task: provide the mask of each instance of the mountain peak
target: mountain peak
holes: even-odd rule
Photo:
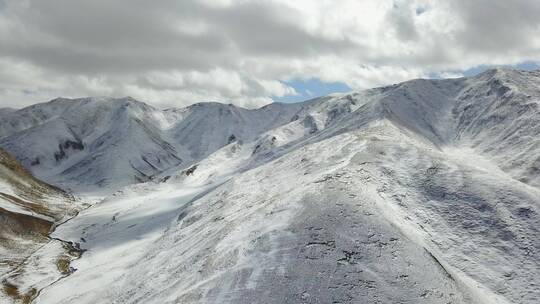
[[[485,80],[494,78],[501,79],[508,79],[513,77],[518,76],[524,73],[527,73],[527,71],[505,66],[496,66],[498,67],[493,67],[486,70],[480,73],[474,77],[473,78],[483,79]]]

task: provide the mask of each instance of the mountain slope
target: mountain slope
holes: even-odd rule
[[[150,182],[126,187],[59,228],[54,235],[60,238],[77,242],[88,252],[73,264],[78,270],[68,277],[44,289],[36,303],[277,303],[536,303],[539,296],[540,249],[537,240],[540,236],[540,197],[538,163],[540,152],[540,114],[537,106],[540,101],[540,73],[498,69],[469,78],[442,80],[415,80],[392,86],[318,99],[296,107],[285,115],[264,114],[270,123],[254,130],[257,119],[242,118],[243,111],[221,112],[200,104],[205,113],[235,118],[243,129],[224,128],[223,133],[213,133],[218,124],[192,137],[181,137],[193,159],[193,165],[172,167],[160,173]],[[173,138],[182,123],[188,135],[202,127],[186,117],[194,110],[169,110],[178,116],[170,120],[168,138]],[[222,141],[211,148],[203,143],[208,137]],[[228,133],[241,134],[242,140],[226,140]]]
[[[540,71],[521,71],[500,68],[487,71],[475,77],[443,80],[414,80],[391,86],[350,94],[323,104],[324,113],[333,114],[334,119],[341,122],[336,124],[327,124],[323,128],[332,129],[329,136],[353,130],[369,121],[380,119],[388,119],[393,123],[436,145],[440,148],[455,146],[473,150],[501,164],[501,168],[515,178],[536,187],[540,186],[539,175],[540,135]],[[304,119],[313,120],[313,109]],[[355,100],[356,105],[352,105],[351,100]]]
[[[532,303],[538,294],[535,288],[538,257],[534,241],[538,236],[538,191],[523,189],[503,175],[486,179],[486,171],[448,159],[446,154],[408,136],[387,122],[357,131],[304,145],[268,163],[228,178],[231,171],[221,165],[227,154],[243,158],[252,152],[233,149],[234,145],[208,159],[209,165],[204,162],[191,174],[168,179],[166,183],[142,185],[129,189],[82,214],[80,219],[62,227],[58,235],[74,240],[84,238],[85,257],[74,265],[80,270],[43,293],[38,303],[79,301],[85,303],[114,301],[132,303],[253,303],[295,303],[300,301],[383,302],[402,301],[408,303],[505,303],[504,297]],[[399,167],[397,159],[406,161]]]
[[[27,301],[35,295],[36,287],[30,284],[24,288],[17,281],[25,272],[35,273],[34,265],[28,266],[27,261],[34,252],[49,242],[49,233],[53,230],[56,223],[75,215],[78,207],[72,196],[35,178],[11,156],[0,148],[0,257],[0,280],[2,288],[0,292],[0,301],[7,302],[14,300]]]
[[[458,122],[456,128],[456,139],[461,145],[465,144],[494,160],[502,169],[521,181],[536,187],[540,187],[540,139],[538,135],[540,131],[540,71],[519,71],[507,69],[497,69],[488,71],[468,83],[468,87],[458,97],[458,106],[452,111]]]

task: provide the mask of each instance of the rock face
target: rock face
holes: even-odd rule
[[[153,177],[149,182],[128,185],[58,228],[52,236],[80,243],[86,254],[72,265],[77,271],[40,292],[36,303],[471,303],[538,303],[540,278],[540,174],[538,167],[540,152],[540,73],[497,69],[469,78],[442,80],[414,80],[392,86],[320,98],[294,106],[272,105],[254,111],[216,104],[202,104],[183,109],[142,111],[135,123],[144,134],[155,134],[149,146],[159,148],[147,150],[145,136],[123,137],[143,139],[134,147],[119,139],[116,145],[101,145],[124,152],[134,165],[127,172],[136,176],[138,171]],[[98,143],[76,133],[78,138],[62,138],[66,163]],[[60,148],[56,142],[36,167],[57,179],[72,171],[58,170],[54,154]],[[24,122],[13,123],[0,144],[18,151],[14,134],[21,138],[34,138]],[[156,161],[166,145],[182,162],[176,164]],[[90,153],[74,169],[99,165],[100,154]],[[123,159],[110,159],[112,165],[98,170],[110,180],[112,171]],[[155,169],[145,172],[145,167],[132,162],[142,153]],[[34,162],[37,154],[20,153],[16,157]],[[64,144],[65,140],[82,143],[82,151]],[[111,126],[110,120],[102,119],[95,129]],[[47,116],[49,104],[33,117]],[[47,118],[40,125],[57,124],[53,118]],[[21,115],[23,110],[1,115]],[[80,101],[66,101],[62,108]],[[136,151],[134,159],[126,148]],[[120,130],[106,128],[114,135]],[[102,102],[111,108],[115,102]],[[140,108],[148,107],[132,100]]]

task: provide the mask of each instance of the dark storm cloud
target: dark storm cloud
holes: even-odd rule
[[[27,7],[14,8],[17,24],[7,37],[2,37],[0,52],[6,55],[23,59],[48,68],[75,73],[116,72],[129,72],[168,68],[207,70],[216,66],[229,68],[228,63],[236,60],[240,54],[303,56],[325,52],[337,52],[355,46],[347,41],[333,41],[311,35],[298,26],[295,19],[302,16],[276,4],[254,3],[245,3],[229,7],[213,7],[190,1],[160,1],[159,6],[147,1],[85,1],[55,0],[51,1],[30,1]],[[198,33],[196,26],[203,27]]]
[[[161,7],[157,9],[147,5],[149,1],[81,1],[55,0],[53,1],[31,1],[27,7],[18,7],[14,9],[16,24],[7,37],[3,37],[0,49],[4,54],[30,61],[36,64],[69,72],[82,73],[101,71],[106,72],[129,72],[141,70],[177,67],[188,69],[207,69],[209,66],[208,57],[218,64],[226,63],[225,55],[228,53],[229,43],[224,37],[212,32],[205,32],[193,35],[182,31],[181,26],[178,22],[189,7]],[[173,13],[179,11],[179,16]]]
[[[393,28],[396,33],[398,38],[404,41],[413,41],[418,39],[419,37],[414,21],[413,11],[410,6],[410,2],[400,1],[395,1],[392,8],[389,12],[388,16],[389,22],[393,27]]]
[[[341,52],[355,47],[355,43],[345,40],[334,40],[310,34],[300,27],[298,22],[303,17],[299,11],[288,9],[284,5],[260,2],[248,2],[224,9],[214,9],[206,12],[212,21],[216,23],[216,29],[221,29],[223,34],[236,43],[239,48],[256,55],[300,56],[317,55],[326,52]]]
[[[462,0],[453,2],[453,5],[456,9],[457,15],[461,16],[464,26],[462,30],[458,32],[457,39],[468,49],[475,51],[491,53],[503,53],[530,47],[531,38],[537,37],[540,33],[540,1],[532,0],[524,0],[502,1],[484,0],[466,1]]]

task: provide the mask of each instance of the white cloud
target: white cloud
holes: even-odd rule
[[[318,0],[256,0],[184,1],[164,0],[159,3],[141,0],[48,0],[0,0],[0,94],[0,106],[21,106],[61,96],[72,97],[90,95],[132,96],[159,106],[181,106],[205,100],[223,101],[251,107],[271,102],[273,97],[298,94],[281,81],[316,78],[330,82],[343,82],[355,89],[377,86],[429,75],[457,75],[462,70],[482,64],[514,64],[525,61],[540,61],[540,1],[512,0],[365,0]]]

